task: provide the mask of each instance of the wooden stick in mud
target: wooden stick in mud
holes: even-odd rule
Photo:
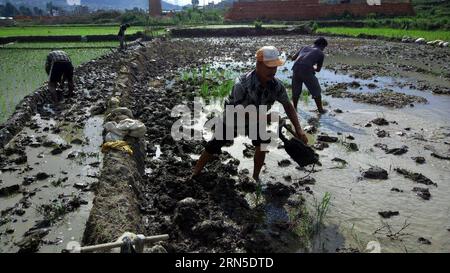
[[[114,242],[112,243],[108,243],[90,246],[82,247],[80,248],[80,252],[82,253],[99,251],[103,250],[107,250],[120,247],[125,243],[123,242]],[[168,234],[165,234],[161,235],[151,236],[143,238],[143,244],[150,244],[155,243],[160,241],[164,241],[169,239],[169,235]],[[135,240],[132,242],[134,246],[138,240]]]

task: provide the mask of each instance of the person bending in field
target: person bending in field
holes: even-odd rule
[[[298,101],[302,91],[303,82],[304,83],[315,101],[318,111],[322,114],[327,111],[323,109],[321,97],[321,87],[315,73],[321,70],[325,56],[323,52],[328,43],[326,39],[321,37],[316,39],[313,46],[306,46],[300,49],[291,59],[295,62],[292,68],[293,72],[292,83],[292,98],[295,110],[297,110]]]
[[[47,59],[45,65],[45,69],[48,75],[49,75],[48,86],[53,102],[55,103],[59,102],[62,98],[62,89],[59,94],[57,91],[57,85],[58,83],[63,87],[66,80],[68,83],[68,87],[69,91],[67,97],[72,97],[74,94],[73,71],[74,69],[70,58],[66,52],[60,50],[56,50],[51,52],[47,55]]]
[[[125,33],[128,27],[129,29],[130,25],[131,24],[121,24],[120,27],[119,31],[118,36],[120,43],[120,49],[123,50],[125,49]]]

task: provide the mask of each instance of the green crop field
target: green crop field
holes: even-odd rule
[[[5,121],[10,114],[14,111],[15,107],[23,97],[29,94],[39,87],[46,81],[48,77],[44,69],[45,60],[49,50],[47,49],[16,49],[19,48],[44,48],[63,49],[70,55],[73,65],[77,66],[111,51],[108,47],[117,47],[117,42],[97,42],[83,43],[35,43],[11,44],[5,47],[0,48],[0,123]],[[71,47],[76,47],[76,49],[67,49]],[[81,48],[86,46],[90,48]]]
[[[450,31],[442,30],[431,31],[423,30],[409,30],[386,28],[362,28],[340,27],[323,27],[325,28],[320,28],[315,32],[319,33],[328,34],[326,33],[345,35],[356,36],[360,34],[375,35],[389,37],[396,37],[400,38],[404,36],[407,36],[415,38],[424,38],[427,40],[439,40],[450,41]]]
[[[0,37],[23,36],[51,36],[74,35],[107,35],[111,34],[116,35],[119,30],[119,26],[78,26],[71,25],[67,26],[27,26],[19,27],[21,26],[7,27],[0,27]],[[126,33],[131,34],[144,30],[144,27],[130,27]]]
[[[0,50],[11,49],[53,49],[51,48],[59,49],[82,48],[101,48],[106,47],[110,48],[119,46],[119,42],[113,41],[105,41],[103,42],[56,42],[43,42],[21,43],[11,43],[4,45],[0,45]]]

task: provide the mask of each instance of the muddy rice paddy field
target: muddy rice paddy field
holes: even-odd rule
[[[113,95],[119,97],[121,106],[131,109],[134,117],[147,125],[142,174],[132,182],[138,209],[132,217],[140,220],[137,229],[147,235],[167,233],[171,239],[159,245],[169,252],[359,252],[374,250],[384,252],[450,252],[450,246],[450,66],[450,49],[382,41],[329,37],[324,69],[317,75],[321,83],[328,113],[319,116],[314,110],[314,102],[307,96],[303,96],[298,111],[302,126],[309,132],[310,143],[320,156],[321,165],[299,170],[280,146],[270,148],[261,177],[263,185],[259,187],[247,179],[253,165],[251,141],[244,137],[238,137],[215,162],[208,165],[202,176],[195,180],[189,178],[192,167],[202,150],[204,141],[183,140],[175,141],[171,135],[172,124],[179,118],[170,114],[176,105],[193,106],[194,97],[199,97],[204,111],[188,124],[183,124],[187,129],[201,130],[212,109],[220,110],[229,80],[253,67],[255,50],[264,45],[274,45],[287,55],[292,54],[302,46],[312,44],[314,36],[279,36],[251,38],[222,38],[156,40],[132,47],[124,53],[112,53],[76,68],[77,97],[59,106],[42,105],[20,132],[4,147],[0,156],[0,252],[30,251],[59,252],[71,241],[82,241],[91,235],[85,228],[99,181],[105,175],[127,177],[126,171],[104,163],[104,155],[100,151],[107,102]],[[289,92],[292,62],[287,62],[276,74],[286,85]],[[120,86],[120,78],[124,67],[128,67],[132,84]],[[283,114],[282,107],[274,105],[273,110]],[[212,132],[202,131],[206,139]]]
[[[73,65],[76,66],[103,55],[109,52],[118,45],[116,42],[94,42],[90,43],[84,42],[70,42],[48,43],[12,43],[0,46],[0,57],[2,61],[0,65],[0,123],[4,122],[14,111],[16,105],[27,95],[31,93],[49,79],[44,69],[44,64],[48,53],[53,49],[59,49],[64,50],[70,55]]]

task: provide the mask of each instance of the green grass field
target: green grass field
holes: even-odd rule
[[[72,25],[68,26],[42,26],[4,27],[0,27],[0,37],[23,36],[50,36],[73,35],[107,35],[111,34],[116,35],[119,30],[119,26],[77,26]],[[144,30],[144,27],[130,27],[126,33],[131,34]]]
[[[120,43],[116,41],[105,41],[103,42],[57,42],[59,43],[51,42],[43,42],[21,43],[11,43],[3,45],[0,45],[0,49],[7,48],[5,49],[28,48],[32,49],[41,48],[56,48],[60,49],[75,48],[89,48],[91,47],[96,48],[109,47],[107,48],[113,47],[117,47]]]
[[[31,49],[26,50],[20,49],[16,49],[13,47],[27,48],[31,47],[36,48],[38,47],[59,49],[63,48],[70,56],[74,65],[77,66],[92,59],[94,59],[106,53],[110,52],[109,46],[114,47],[118,46],[117,42],[101,42],[97,43],[93,42],[87,43],[25,43],[11,44],[6,47],[8,49],[0,49],[0,123],[5,121],[10,114],[14,111],[15,107],[23,97],[29,94],[39,87],[46,81],[48,77],[44,69],[45,60],[49,50]],[[82,47],[84,46],[93,47],[97,46],[101,48],[90,48],[64,49],[70,47]]]
[[[317,33],[330,34],[328,33],[355,36],[362,34],[375,35],[389,37],[396,37],[400,38],[404,36],[407,36],[415,38],[419,38],[421,37],[427,40],[439,40],[450,41],[450,31],[438,30],[434,31],[416,30],[408,30],[385,28],[361,28],[339,27],[326,27],[317,29]]]

